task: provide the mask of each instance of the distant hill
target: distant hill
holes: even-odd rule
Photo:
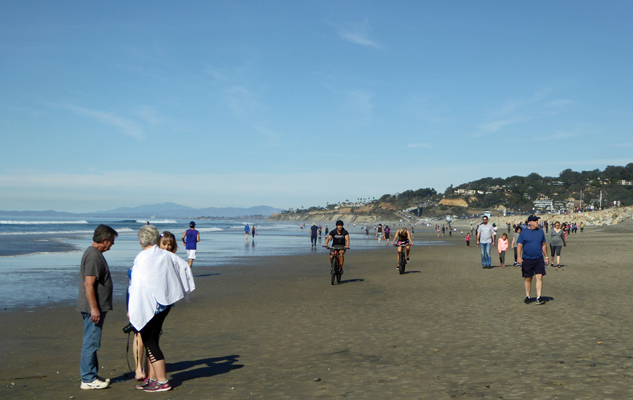
[[[633,206],[633,162],[625,166],[608,166],[603,170],[596,169],[589,171],[576,172],[569,169],[563,170],[558,177],[548,177],[533,173],[526,176],[514,176],[506,178],[495,178],[489,177],[447,188],[443,195],[430,188],[410,190],[394,194],[386,194],[378,199],[368,198],[329,204],[325,207],[319,206],[296,210],[292,209],[282,211],[279,215],[272,216],[276,220],[308,220],[315,218],[325,219],[331,215],[355,221],[383,220],[408,218],[415,214],[419,217],[442,217],[449,215],[464,217],[480,213],[484,210],[492,210],[522,213],[538,210],[566,210],[578,208],[591,209],[611,207],[616,202],[620,206]]]

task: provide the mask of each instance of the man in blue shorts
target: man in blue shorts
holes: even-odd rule
[[[200,240],[200,236],[199,232],[195,228],[195,222],[191,221],[189,225],[190,229],[185,232],[182,237],[183,245],[184,243],[187,253],[189,267],[191,268],[194,260],[196,259],[197,244]]]
[[[517,261],[522,267],[522,275],[525,279],[524,283],[525,287],[526,297],[524,303],[528,305],[531,301],[530,295],[531,291],[531,283],[534,276],[536,276],[536,292],[537,296],[536,301],[537,306],[546,303],[541,297],[543,282],[543,276],[546,275],[545,267],[549,262],[545,237],[544,232],[538,228],[538,217],[531,215],[528,218],[528,228],[522,230],[517,241]]]

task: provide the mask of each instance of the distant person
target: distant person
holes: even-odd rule
[[[508,242],[508,237],[506,233],[503,233],[499,239],[498,242],[498,248],[500,264],[500,267],[505,267],[505,259],[506,251],[508,247],[509,243]]]
[[[185,232],[182,237],[183,245],[184,243],[186,249],[189,267],[191,268],[194,260],[196,259],[197,244],[200,240],[200,234],[195,228],[196,225],[194,221],[189,222],[190,229]]]
[[[343,272],[344,257],[345,249],[349,249],[350,240],[348,232],[344,228],[344,224],[342,220],[338,220],[336,223],[336,229],[332,230],[327,238],[325,243],[323,247],[328,247],[329,240],[332,240],[332,247],[337,246],[343,246],[344,248],[339,250],[340,272],[342,276]],[[330,262],[331,264],[334,252],[332,249],[330,252]]]
[[[543,282],[543,276],[546,275],[545,269],[545,265],[548,264],[549,260],[544,232],[538,228],[538,217],[531,215],[528,218],[528,228],[522,230],[519,236],[517,249],[518,255],[518,262],[522,267],[522,274],[525,280],[524,284],[526,296],[523,303],[528,304],[531,302],[530,292],[531,294],[531,282],[536,275],[536,304],[541,305],[546,303],[541,297]]]
[[[446,228],[444,224],[443,224],[441,228],[442,237],[445,237],[445,232]]]
[[[317,245],[318,229],[318,225],[317,227],[316,222],[313,222],[313,224],[310,229],[311,245],[311,247],[315,248]]]
[[[470,243],[471,236],[469,232],[467,232],[465,239],[467,247],[469,247],[469,243]]]
[[[384,236],[386,243],[387,246],[390,238],[390,233],[391,231],[388,225],[385,225],[384,232]]]
[[[246,240],[248,240],[248,239],[250,232],[250,228],[248,223],[246,223],[246,225],[244,227],[244,231]]]
[[[322,229],[321,225],[318,225],[318,236],[320,240],[322,236]]]
[[[383,238],[383,228],[382,224],[378,224],[377,228],[376,229],[376,237],[378,241],[379,246],[380,246],[382,238]]]
[[[494,246],[496,238],[494,232],[494,228],[488,224],[488,216],[483,216],[482,220],[482,224],[479,225],[477,229],[477,244],[480,248],[482,265],[483,269],[488,269],[492,268],[491,263],[491,246]]]
[[[556,257],[556,267],[560,268],[560,256],[563,245],[566,247],[566,241],[563,230],[560,227],[560,222],[556,221],[551,232],[549,233],[549,237],[550,249],[552,256],[551,267],[554,267],[554,257]]]
[[[364,238],[369,238],[369,225],[365,226],[365,233]]]
[[[79,279],[79,291],[76,309],[82,314],[84,328],[83,341],[80,361],[81,389],[104,389],[109,386],[110,380],[101,378],[97,374],[99,369],[97,353],[100,348],[102,330],[107,311],[112,310],[113,285],[108,265],[103,255],[107,251],[112,247],[118,234],[115,230],[108,226],[101,224],[94,231],[92,245],[86,249],[81,259]]]
[[[327,225],[325,227],[325,235],[327,236],[329,232],[329,229]]]
[[[256,227],[254,224],[251,228],[251,232],[253,240],[254,240],[254,238],[256,234]]]
[[[518,263],[518,251],[517,253],[518,238],[522,229],[521,226],[517,225],[516,227],[515,225],[515,232],[513,236],[512,246],[514,251],[514,262],[513,266],[518,267],[516,266],[520,266]]]
[[[582,234],[584,231],[584,226],[585,228],[584,222],[581,222],[580,224],[580,228]]]

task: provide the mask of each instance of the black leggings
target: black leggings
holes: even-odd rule
[[[518,256],[517,250],[517,247],[512,248],[514,249],[514,258],[516,264]]]
[[[164,311],[154,315],[154,317],[141,329],[140,333],[147,351],[147,356],[151,363],[154,363],[161,360],[164,360],[164,356],[159,346],[159,338],[162,328],[163,323],[172,306],[168,306]]]

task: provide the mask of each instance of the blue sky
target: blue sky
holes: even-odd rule
[[[46,210],[85,212],[169,201],[193,207],[269,205],[282,208],[308,206],[427,187],[443,192],[448,187],[484,177],[538,174],[556,177],[563,169],[588,170],[633,162],[633,45],[632,2],[624,1],[234,1],[132,2],[4,1],[0,7],[0,210]]]

